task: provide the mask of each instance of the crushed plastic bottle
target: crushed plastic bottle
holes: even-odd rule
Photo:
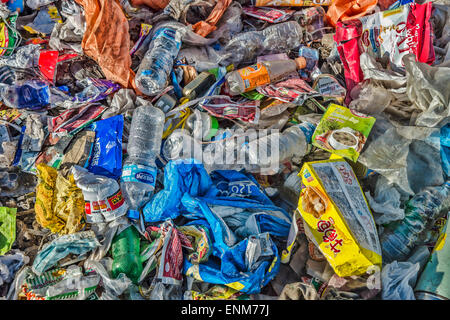
[[[156,95],[162,91],[165,87],[175,59],[181,47],[181,35],[175,28],[162,26],[156,30],[147,52],[142,60],[136,75],[135,81],[136,85],[141,91],[147,95],[152,96]]]

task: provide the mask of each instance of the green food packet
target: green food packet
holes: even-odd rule
[[[315,131],[312,138],[312,144],[317,147],[346,158],[356,162],[372,128],[376,120],[375,118],[360,113],[342,106],[334,104],[330,104],[327,109]]]
[[[0,20],[0,56],[10,56],[13,52],[19,41],[19,36],[16,29],[16,21],[18,17],[18,12],[15,12],[8,17],[4,20]]]
[[[8,252],[11,248],[15,240],[16,236],[16,214],[17,210],[16,208],[0,207],[0,255],[3,255]]]

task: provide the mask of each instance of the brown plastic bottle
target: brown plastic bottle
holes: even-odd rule
[[[252,90],[259,86],[268,84],[281,79],[288,74],[295,71],[306,67],[306,61],[304,57],[299,57],[295,59],[267,61],[261,62],[229,73],[226,77],[230,90],[230,95],[238,95]]]

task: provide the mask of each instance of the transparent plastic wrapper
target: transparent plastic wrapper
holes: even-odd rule
[[[94,249],[100,245],[93,231],[83,231],[74,234],[64,235],[45,245],[38,254],[34,260],[32,268],[33,272],[39,275],[56,265],[56,263],[70,254],[82,255]]]
[[[408,96],[415,106],[422,111],[415,120],[415,125],[419,126],[434,127],[438,125],[441,120],[450,118],[450,67],[435,67],[422,63],[416,62],[414,55],[406,55],[403,59],[407,73],[407,92]]]
[[[395,261],[384,266],[381,273],[382,291],[382,300],[415,300],[413,289],[417,280],[419,270],[420,266],[419,263],[403,262]]]
[[[368,191],[365,193],[366,197],[371,208],[374,213],[374,217],[376,224],[381,225],[389,223],[393,221],[402,220],[405,215],[404,209],[400,207],[402,202],[401,200],[402,196],[397,189],[393,185],[389,185],[387,179],[380,175],[375,185],[375,192],[373,198]]]
[[[83,52],[81,44],[86,27],[86,21],[83,14],[83,9],[73,0],[68,0],[63,2],[62,1],[60,14],[66,19],[63,23],[56,23],[54,26],[50,36],[49,44],[51,48],[59,50],[70,49],[78,53],[82,53]]]
[[[440,149],[440,130],[437,128],[432,128],[394,125],[381,115],[379,115],[373,127],[365,148],[358,160],[367,167],[387,178],[390,184],[396,184],[403,192],[413,195],[428,186],[436,186],[444,184],[444,175],[441,164]],[[427,174],[417,174],[425,172]]]
[[[18,270],[25,264],[26,264],[30,261],[29,257],[19,250],[13,250],[6,254],[0,256],[0,292],[5,292],[4,288],[12,283]],[[5,297],[0,294],[0,300]]]
[[[392,99],[389,93],[385,88],[372,85],[364,83],[366,84],[359,88],[360,90],[358,99],[352,100],[349,106],[349,108],[362,112],[369,115],[376,115],[382,113],[390,104]]]
[[[89,270],[93,270],[101,277],[102,285],[105,289],[106,292],[102,294],[100,298],[101,300],[103,295],[108,296],[108,300],[111,300],[111,296],[117,299],[122,294],[127,290],[132,283],[130,279],[123,274],[120,275],[117,279],[113,279],[110,274],[110,269],[111,259],[107,258],[100,261],[96,261],[88,259],[84,261],[84,267]]]

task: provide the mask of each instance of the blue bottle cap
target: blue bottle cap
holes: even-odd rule
[[[128,212],[127,217],[131,219],[138,220],[140,216],[138,210],[133,210],[132,209],[128,210]]]

